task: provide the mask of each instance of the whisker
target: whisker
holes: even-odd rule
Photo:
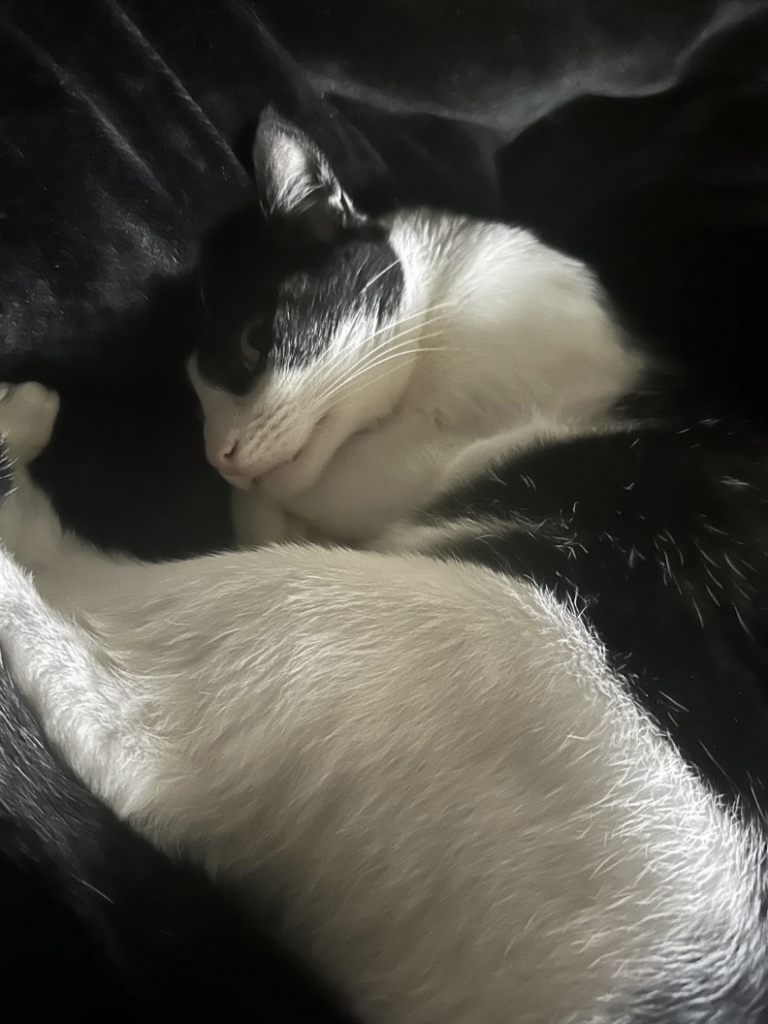
[[[198,288],[204,312],[211,323],[214,323],[213,317],[208,306],[204,285],[202,281],[198,283]]]
[[[362,287],[360,294],[364,293],[374,284],[397,265],[401,261],[396,257],[392,262],[379,272]]]
[[[412,335],[415,331],[421,331],[428,327],[432,326],[441,320],[441,316],[434,316],[409,327],[404,330],[390,336],[381,341],[371,349],[366,349],[362,358],[367,358],[384,348],[404,337]],[[361,348],[386,331],[394,330],[401,325],[398,321],[393,324],[386,326],[373,334],[368,336],[360,345]]]
[[[414,347],[410,338],[402,340],[391,350],[387,349],[375,358],[368,358],[358,361],[351,366],[346,374],[342,379],[331,382],[330,388],[333,393],[340,388],[345,386],[362,374],[374,368],[383,361],[402,355],[417,353],[421,350],[421,346]],[[443,332],[432,332],[421,336],[421,340],[429,340],[434,337],[440,336]],[[322,394],[323,400],[328,394],[328,390]]]
[[[434,322],[438,318],[434,317],[425,322],[420,322],[409,327],[395,335],[386,337],[371,349],[367,349],[360,357],[361,361],[368,359],[373,356],[379,351],[404,337],[411,335],[415,331],[420,330]],[[423,315],[422,313],[415,313],[391,324],[387,324],[371,334],[361,343],[361,347],[368,344],[373,340],[399,327],[410,320]],[[317,379],[334,373],[334,367],[326,362],[317,365],[307,383],[312,386]]]
[[[348,397],[352,397],[369,386],[373,385],[396,371],[398,367],[392,367],[372,380],[364,382],[352,391]],[[433,349],[420,349],[416,351],[446,351],[442,348],[438,347]]]
[[[396,329],[412,320],[422,317],[428,318],[427,322],[431,322],[430,314],[437,312],[455,304],[451,301],[447,300],[436,304],[423,310],[419,310],[400,318],[394,322],[385,324],[366,338],[366,342],[370,342],[389,330]]]
[[[332,363],[322,362],[314,368],[311,376],[304,381],[309,388],[319,385],[323,388],[318,396],[313,400],[307,412],[308,416],[362,375],[377,367],[383,355],[383,362],[400,354],[404,355],[418,352],[418,348],[405,352],[406,347],[412,344],[417,334],[421,342],[438,336],[443,332],[426,330],[442,320],[441,310],[456,305],[450,299],[401,317],[392,323],[385,324],[365,338],[360,347],[370,346],[352,364],[342,380],[333,380],[335,369]]]
[[[355,371],[336,383],[319,396],[313,403],[312,409],[325,403],[339,392],[345,389],[358,378],[386,363],[412,354],[418,354],[424,352],[434,352],[457,351],[443,346],[437,346],[427,347],[419,346],[410,349],[406,348],[383,356],[374,362],[356,367]],[[437,337],[442,332],[436,332],[429,337]]]
[[[417,330],[422,331],[424,325],[410,328],[380,343],[364,353],[349,367],[347,374],[355,374],[359,372],[364,372],[365,368],[372,365],[382,352],[395,352],[407,345],[412,344],[414,334]],[[334,373],[335,367],[326,364],[317,368],[310,380],[310,384],[314,384],[318,379]],[[419,335],[424,341],[442,332],[428,332]],[[331,381],[332,388],[344,381]],[[348,375],[345,379],[349,379]]]
[[[370,357],[374,355],[378,352],[389,347],[394,342],[396,342],[403,338],[412,338],[416,333],[422,329],[422,325],[418,324],[410,327],[390,337],[386,337],[371,348],[367,348],[357,357],[362,360]],[[361,344],[360,348],[369,343],[370,339],[368,338]]]

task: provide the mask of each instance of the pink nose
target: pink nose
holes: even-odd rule
[[[243,467],[238,464],[238,455],[239,441],[236,439],[230,439],[217,445],[209,446],[207,454],[211,464],[222,472],[231,475],[237,475],[243,472]]]

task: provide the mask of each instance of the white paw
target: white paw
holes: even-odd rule
[[[11,458],[22,464],[30,463],[46,448],[49,443],[60,405],[58,394],[35,382],[16,384],[0,383],[0,430]]]
[[[246,491],[233,488],[231,498],[231,512],[236,541],[239,547],[256,547],[270,544],[313,539],[308,524],[291,515],[274,499],[267,495],[259,488],[255,486]]]

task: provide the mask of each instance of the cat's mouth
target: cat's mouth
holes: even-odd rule
[[[227,482],[241,489],[247,490],[254,484],[264,485],[271,491],[286,495],[294,492],[296,484],[301,484],[302,471],[312,460],[320,438],[325,431],[331,416],[330,412],[323,415],[315,424],[307,438],[298,450],[289,458],[277,461],[253,474],[240,474],[233,476],[226,475]]]

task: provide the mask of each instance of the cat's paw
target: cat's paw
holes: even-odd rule
[[[60,403],[58,394],[34,381],[20,384],[0,383],[0,430],[11,458],[24,466],[34,460],[48,445],[58,413]]]
[[[235,538],[239,547],[255,547],[278,543],[294,542],[314,539],[310,534],[310,525],[287,513],[277,501],[267,495],[257,487],[252,487],[248,492],[233,488],[231,500],[231,509]]]

